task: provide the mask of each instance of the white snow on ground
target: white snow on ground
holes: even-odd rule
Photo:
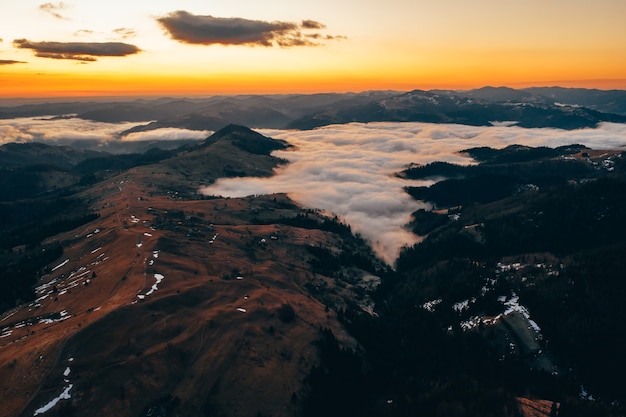
[[[152,294],[159,289],[158,287],[165,277],[159,273],[154,273],[154,277],[156,281],[151,287],[145,294],[138,294],[137,297],[140,300],[144,300],[148,296],[152,295]],[[152,254],[155,259],[151,259],[147,262],[149,266],[153,266],[156,260],[159,256],[159,250],[154,250]],[[137,302],[136,299],[133,304]]]
[[[517,271],[522,267],[522,263],[505,264],[499,263],[497,265],[497,272]]]
[[[530,314],[527,308],[519,304],[519,297],[514,293],[512,293],[512,297],[507,301],[504,301],[503,304],[508,307],[502,315],[507,315],[516,312],[520,313],[524,318],[526,318],[529,324],[538,334],[541,330],[537,323],[530,319]],[[500,296],[498,300],[502,300]]]
[[[52,400],[47,404],[41,407],[35,411],[34,416],[45,413],[50,410],[57,405],[60,400],[66,400],[71,399],[70,391],[73,387],[73,384],[70,384],[60,395]]]
[[[439,299],[432,300],[422,304],[422,308],[430,312],[434,312],[436,306],[442,302],[443,301],[440,297]]]
[[[51,324],[69,319],[71,317],[66,310],[64,310],[59,313],[60,315],[61,316],[57,319],[42,319],[38,322],[44,324]]]
[[[66,259],[65,261],[53,268],[52,269],[51,271],[53,272],[58,269],[62,267],[68,263],[69,261],[69,259]]]
[[[247,311],[246,309],[240,307],[236,309],[238,311],[244,313],[248,312]]]
[[[483,322],[483,318],[479,316],[473,316],[467,320],[460,323],[461,328],[465,331],[467,331],[473,329],[477,327]]]
[[[452,308],[459,313],[469,309],[470,305],[476,302],[476,298],[472,298],[471,300],[466,300],[453,304]]]
[[[37,303],[46,299],[52,292],[50,292],[36,299],[35,302]]]
[[[1,322],[6,320],[17,313],[17,310],[15,310],[9,313],[3,318],[0,321]]]
[[[165,277],[161,274],[155,273],[154,276],[156,280],[156,282],[146,294],[146,296],[148,296],[152,294],[153,292],[158,290],[158,286],[162,281],[164,278]]]
[[[62,400],[67,400],[71,399],[70,391],[73,387],[73,385],[67,377],[69,377],[71,370],[69,366],[67,366],[63,373],[65,383],[68,384],[60,395],[49,402],[35,411],[34,416],[45,413],[49,411],[53,408]],[[73,357],[68,359],[68,363],[72,363],[74,359]]]
[[[103,248],[101,247],[99,247],[91,251],[92,255],[93,254],[97,252]]]
[[[95,261],[92,262],[88,265],[91,266],[98,265],[103,262],[111,258],[107,257],[106,258],[106,253],[104,253],[104,252],[99,255],[98,256]]]
[[[145,231],[144,236],[150,237],[154,236],[151,234],[146,232]]]
[[[162,274],[156,273],[155,272],[154,276],[156,280],[156,283],[152,285],[152,287],[144,294],[138,294],[137,297],[141,300],[145,299],[146,297],[151,295],[156,291],[159,289],[158,286],[163,280],[165,278]]]
[[[35,292],[38,294],[41,293],[54,285],[58,280],[58,278],[56,278],[45,284],[43,284],[35,288]]]

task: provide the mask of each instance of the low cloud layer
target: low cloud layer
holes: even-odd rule
[[[341,38],[309,31],[323,30],[326,26],[321,23],[313,20],[304,20],[300,23],[276,21],[270,22],[258,20],[252,20],[241,18],[223,18],[206,15],[194,15],[185,11],[175,11],[157,20],[173,39],[186,44],[211,45],[217,44],[230,45],[263,46],[267,47],[276,46],[283,47],[306,46],[315,46],[320,45],[319,39],[336,39]]]
[[[415,244],[419,238],[406,230],[404,226],[410,219],[410,214],[425,205],[411,199],[402,189],[407,185],[429,184],[424,182],[402,180],[393,175],[412,163],[424,164],[438,160],[460,163],[471,163],[469,159],[457,152],[470,147],[485,146],[500,148],[513,144],[553,147],[578,143],[597,149],[626,149],[626,125],[605,123],[596,128],[570,131],[555,129],[528,129],[502,126],[482,127],[417,123],[380,123],[356,124],[330,126],[310,131],[294,131],[259,129],[262,134],[287,141],[297,148],[292,151],[275,152],[277,156],[287,159],[290,163],[278,169],[274,177],[266,179],[255,178],[221,179],[213,186],[203,190],[205,194],[237,197],[257,194],[286,193],[303,206],[323,209],[338,214],[369,241],[380,256],[392,265],[396,259],[402,246]],[[91,141],[93,147],[100,143],[120,141],[120,133],[142,123],[104,123],[77,119],[21,118],[0,121],[0,143],[38,141],[51,144],[70,144],[80,141]],[[151,140],[204,139],[212,132],[165,128],[147,132],[138,132],[125,137],[123,141]]]
[[[35,42],[24,39],[17,39],[13,41],[14,46],[21,49],[31,49],[37,57],[56,59],[61,59],[76,60],[86,62],[91,62],[96,61],[98,57],[121,57],[136,54],[142,51],[137,46],[125,43],[117,42],[106,42],[102,43],[94,42]]]
[[[19,64],[26,63],[22,61],[10,60],[0,60],[0,65],[6,65]]]
[[[612,149],[626,147],[626,125],[602,124],[599,128],[570,131],[554,129],[525,129],[517,127],[479,127],[456,125],[437,125],[421,123],[373,123],[332,126],[310,131],[258,130],[265,135],[286,140],[297,147],[295,151],[276,152],[275,155],[288,159],[291,163],[279,169],[274,177],[267,179],[254,178],[220,179],[212,186],[202,190],[205,194],[237,197],[256,194],[287,193],[296,201],[305,206],[335,212],[372,243],[377,253],[391,265],[396,260],[402,246],[415,244],[419,238],[403,228],[410,219],[410,214],[425,205],[410,198],[403,190],[404,186],[428,183],[398,179],[393,175],[411,163],[423,164],[438,160],[460,163],[472,162],[456,152],[470,147],[487,146],[500,148],[513,144],[523,144],[531,146],[556,146],[578,143],[597,149]]]
[[[103,123],[74,118],[62,119],[53,119],[42,117],[40,118],[21,118],[0,120],[0,145],[11,142],[23,143],[36,141],[51,144],[68,144],[75,141],[86,140],[98,142],[117,141],[120,133],[137,125],[137,123]]]
[[[82,141],[92,142],[88,147],[97,149],[98,144],[112,144],[116,142],[143,141],[194,140],[202,140],[211,135],[213,131],[200,131],[172,128],[163,128],[150,131],[133,133],[121,138],[121,133],[138,125],[147,123],[128,122],[120,123],[109,123],[92,121],[76,118],[33,117],[29,118],[0,119],[0,145],[12,142],[23,143],[36,141],[51,144],[67,145]]]
[[[130,133],[123,138],[123,141],[157,141],[180,140],[203,140],[210,136],[214,132],[210,131],[201,131],[184,129],[174,128],[162,128],[143,132]]]

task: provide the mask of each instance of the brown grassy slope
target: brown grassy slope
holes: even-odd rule
[[[340,238],[319,230],[308,230],[280,225],[256,225],[250,220],[266,213],[267,217],[292,216],[300,211],[283,195],[243,199],[185,200],[163,190],[215,179],[201,174],[204,166],[199,161],[209,160],[214,169],[228,153],[228,161],[249,158],[240,150],[217,143],[163,164],[138,168],[100,184],[85,193],[102,216],[96,221],[53,238],[64,245],[65,255],[50,266],[57,269],[43,278],[41,284],[53,283],[38,294],[47,297],[29,305],[23,305],[0,317],[0,327],[7,336],[0,338],[0,398],[4,399],[0,416],[31,415],[67,390],[72,399],[61,399],[46,415],[64,414],[109,416],[144,415],[160,407],[182,415],[226,415],[231,416],[294,415],[305,392],[304,378],[319,358],[315,344],[321,327],[329,327],[337,334],[344,334],[332,311],[308,295],[304,285],[311,279],[306,244],[340,245]],[[252,167],[264,166],[265,175],[275,162],[256,154],[248,161]],[[282,320],[276,312],[284,304],[292,305],[296,317],[291,321]],[[155,291],[150,289],[157,281],[155,273],[164,277]],[[50,316],[54,321],[41,321]]]
[[[517,400],[520,411],[524,417],[550,417],[553,409],[558,410],[559,405],[551,401],[545,400],[534,400],[526,398],[518,398]]]

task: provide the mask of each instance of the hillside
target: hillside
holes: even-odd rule
[[[364,346],[396,361],[382,361],[381,366],[395,368],[387,383],[393,387],[394,399],[406,410],[438,409],[445,406],[451,409],[464,409],[468,415],[514,415],[510,405],[517,400],[524,415],[536,415],[547,403],[529,404],[527,398],[549,400],[542,415],[623,415],[625,396],[620,381],[626,369],[621,353],[626,346],[621,335],[611,329],[619,328],[626,315],[622,301],[626,288],[622,279],[623,257],[616,255],[624,250],[626,171],[623,152],[595,151],[575,145],[554,149],[513,146],[499,150],[479,148],[465,150],[481,164],[465,167],[436,164],[411,168],[402,174],[412,178],[451,176],[427,189],[409,190],[411,194],[434,202],[441,210],[415,213],[415,231],[427,236],[422,243],[406,249],[398,259],[397,275],[380,286],[376,305],[382,306],[379,328],[384,329],[389,339],[403,342],[382,344],[373,339]],[[353,326],[361,329],[369,319],[357,313]],[[415,394],[435,385],[431,396]],[[433,403],[432,396],[439,396],[439,404]]]
[[[93,415],[93,409],[103,416],[142,415],[291,415],[299,413],[307,393],[306,378],[319,360],[317,343],[329,329],[345,346],[356,347],[356,343],[343,329],[332,310],[318,300],[323,296],[328,303],[343,305],[355,284],[331,280],[310,271],[311,247],[371,254],[362,241],[353,237],[346,226],[295,206],[286,196],[278,195],[241,199],[201,198],[190,191],[237,167],[237,175],[269,175],[277,160],[267,155],[268,149],[286,146],[241,127],[231,126],[202,142],[156,164],[139,166],[109,177],[89,187],[76,189],[75,200],[86,202],[97,217],[31,245],[40,258],[55,245],[62,250],[37,268],[34,298],[4,312],[0,318],[0,395],[4,400],[0,416],[43,414],[52,415]],[[355,267],[353,276],[366,273]],[[318,288],[316,299],[308,288]],[[16,258],[21,249],[13,248]]]
[[[337,218],[299,207],[284,194],[235,198],[199,195],[198,190],[222,177],[269,176],[281,161],[270,154],[274,149],[288,150],[289,145],[232,124],[200,142],[171,151],[155,150],[133,155],[90,154],[80,157],[65,149],[50,150],[50,156],[68,151],[67,165],[53,169],[67,174],[67,182],[3,201],[0,319],[0,416],[179,416],[410,416],[623,416],[626,398],[619,382],[626,369],[622,353],[626,346],[618,330],[626,316],[622,301],[626,290],[622,279],[625,225],[626,165],[620,151],[597,151],[576,144],[557,148],[533,148],[515,145],[503,149],[471,148],[463,151],[477,162],[467,167],[441,163],[410,167],[398,175],[410,179],[445,178],[430,187],[407,189],[413,196],[433,203],[435,210],[414,212],[411,228],[425,240],[403,250],[394,270],[376,258],[368,244]],[[26,162],[14,171],[36,170]]]

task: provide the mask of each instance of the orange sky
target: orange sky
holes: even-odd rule
[[[222,5],[200,5],[194,0],[123,1],[48,2],[25,0],[0,5],[0,97],[160,95],[189,95],[347,91],[382,89],[404,90],[440,88],[467,89],[486,85],[520,87],[535,85],[626,89],[626,5],[625,1],[529,0],[514,3],[500,0],[449,0],[438,2],[415,0],[390,0],[383,2],[369,0],[317,1],[313,3],[273,0],[266,1],[234,0]]]

